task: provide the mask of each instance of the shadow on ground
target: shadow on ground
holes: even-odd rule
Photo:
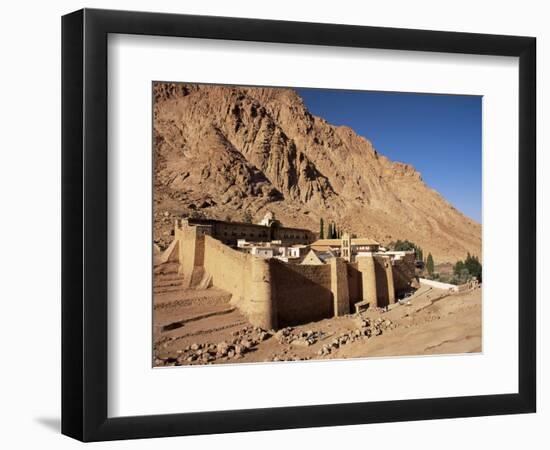
[[[57,417],[38,417],[40,418],[35,418],[35,421],[51,431],[58,433],[62,432],[61,431],[61,419]]]

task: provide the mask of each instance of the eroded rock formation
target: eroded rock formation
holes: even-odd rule
[[[397,239],[411,240],[433,254],[437,262],[454,261],[464,257],[467,252],[481,255],[481,226],[457,210],[438,193],[424,183],[420,174],[411,165],[391,161],[376,150],[371,143],[348,127],[332,125],[310,113],[297,93],[291,89],[255,88],[158,83],[154,87],[154,137],[155,241],[163,247],[170,243],[174,216],[199,212],[211,218],[242,220],[249,214],[256,222],[270,209],[287,226],[302,227],[318,231],[320,217],[337,223],[339,227],[357,235],[370,237],[384,244]]]

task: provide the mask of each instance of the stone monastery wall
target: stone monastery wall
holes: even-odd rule
[[[172,254],[177,253],[180,266],[187,288],[207,283],[232,293],[232,302],[254,325],[267,329],[274,329],[346,314],[354,310],[354,303],[367,301],[373,306],[385,306],[395,302],[395,286],[405,286],[404,278],[410,274],[407,261],[398,261],[400,266],[394,267],[390,258],[386,256],[365,256],[358,258],[358,263],[349,263],[340,258],[331,258],[327,265],[309,265],[287,264],[275,259],[263,259],[235,250],[209,235],[209,227],[177,225],[175,231],[176,244],[172,247]],[[414,261],[412,261],[412,272],[414,277]]]
[[[275,292],[278,322],[279,327],[289,326],[334,316],[333,295],[331,288],[331,265],[306,265],[288,264],[275,260],[270,260],[272,281],[275,286]]]
[[[416,281],[415,274],[415,254],[407,254],[401,258],[393,261],[394,286],[397,293],[405,292],[411,288],[411,284]]]
[[[349,293],[350,305],[353,305],[358,302],[362,301],[362,275],[358,268],[358,263],[348,263],[347,266],[348,290]]]

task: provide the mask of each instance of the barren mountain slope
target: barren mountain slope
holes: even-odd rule
[[[163,247],[170,239],[169,233],[173,217],[198,211],[211,218],[242,220],[246,211],[257,221],[270,209],[284,225],[305,227],[318,232],[320,218],[337,223],[339,227],[361,236],[371,237],[385,244],[397,239],[409,239],[433,254],[437,262],[452,261],[465,257],[467,252],[481,255],[481,226],[458,211],[434,190],[425,185],[419,173],[410,165],[392,161],[377,152],[370,142],[347,127],[332,126],[321,118],[311,115],[296,92],[289,89],[254,88],[158,83],[154,86],[154,132],[155,240]]]

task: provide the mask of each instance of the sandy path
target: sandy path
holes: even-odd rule
[[[343,358],[363,356],[398,356],[481,352],[482,348],[481,305],[481,289],[468,293],[449,296],[430,304],[412,302],[412,306],[403,306],[387,313],[385,317],[389,318],[397,323],[398,327],[391,331],[368,341],[361,346],[352,344],[341,350],[336,356]]]

